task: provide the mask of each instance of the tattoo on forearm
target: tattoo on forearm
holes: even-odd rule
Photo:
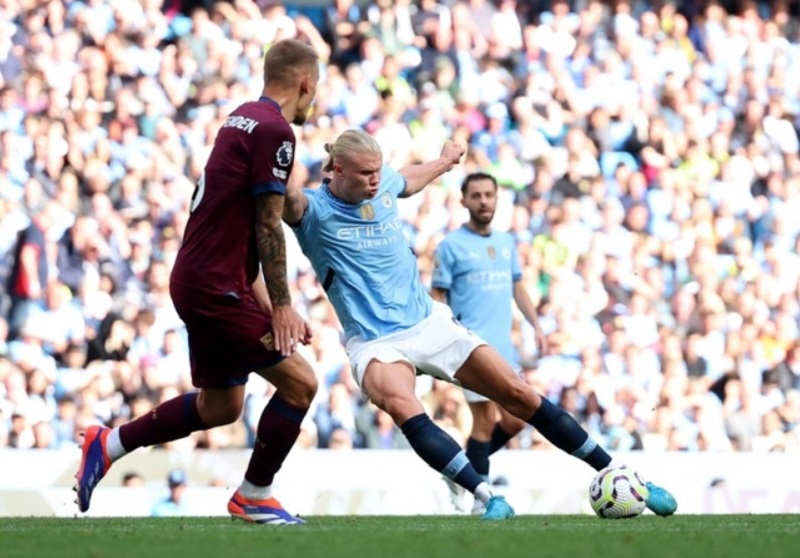
[[[291,301],[287,278],[286,252],[285,239],[281,223],[284,201],[283,196],[274,194],[256,196],[256,216],[255,223],[257,247],[267,290],[274,307],[290,305]]]

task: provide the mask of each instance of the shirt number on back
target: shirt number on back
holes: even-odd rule
[[[197,183],[191,199],[190,212],[194,212],[201,202],[204,195],[205,189],[205,173],[203,173],[199,179]]]

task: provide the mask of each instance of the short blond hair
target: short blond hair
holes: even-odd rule
[[[285,39],[279,41],[270,47],[264,58],[264,85],[291,86],[297,81],[299,72],[306,69],[311,69],[318,65],[319,56],[312,46],[295,39]]]
[[[333,170],[334,162],[341,157],[348,157],[353,158],[363,154],[367,154],[382,153],[380,146],[376,140],[365,131],[358,129],[344,131],[333,143],[325,144],[325,149],[328,154],[322,168],[323,172],[328,173]]]

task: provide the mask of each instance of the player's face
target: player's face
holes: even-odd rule
[[[497,188],[491,180],[485,179],[471,181],[468,185],[462,201],[463,206],[468,210],[471,222],[485,226],[490,224],[495,214],[497,199]]]
[[[334,164],[334,174],[338,174],[342,181],[344,190],[348,193],[349,201],[356,203],[368,199],[374,198],[378,191],[380,183],[382,162],[382,153],[364,153],[356,157],[343,157],[341,163]]]
[[[296,125],[301,125],[305,123],[310,113],[312,104],[316,94],[317,86],[319,79],[319,69],[316,64],[306,72],[300,75],[300,94],[296,113],[292,123]]]

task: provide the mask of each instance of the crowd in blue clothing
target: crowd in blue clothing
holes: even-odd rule
[[[323,63],[314,115],[299,129],[293,183],[314,186],[319,182],[325,144],[350,127],[363,127],[376,137],[392,167],[433,159],[448,138],[470,145],[465,163],[401,206],[407,235],[429,286],[434,250],[444,234],[466,220],[458,186],[468,171],[490,171],[502,186],[495,227],[514,233],[526,287],[538,306],[550,351],[536,355],[533,332],[519,315],[511,334],[527,381],[571,413],[610,449],[660,451],[796,451],[800,446],[800,257],[798,253],[800,194],[800,33],[795,2],[773,1],[402,0],[361,3],[338,0],[330,7],[248,0],[191,3],[165,0],[19,0],[0,9],[0,447],[29,448],[73,447],[87,424],[125,422],[191,386],[185,331],[169,298],[169,275],[188,215],[189,201],[219,127],[233,108],[260,95],[263,50],[280,38],[297,37],[315,46]],[[300,438],[303,447],[407,448],[407,443],[385,415],[361,400],[341,344],[341,329],[306,259],[288,234],[292,298],[312,324],[314,341],[302,350],[319,375],[321,388]],[[171,447],[243,447],[252,443],[257,418],[272,393],[269,384],[251,380],[244,424],[198,434]],[[436,381],[418,386],[429,414],[461,441],[468,434],[471,420],[460,388]],[[509,443],[512,448],[547,448],[536,431],[526,430]]]

